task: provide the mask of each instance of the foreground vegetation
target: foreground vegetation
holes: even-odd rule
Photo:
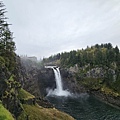
[[[23,89],[20,89],[19,92],[18,96],[21,100],[25,100],[24,101],[21,105],[23,110],[22,111],[20,115],[18,116],[18,120],[29,120],[27,119],[32,120],[75,120],[72,117],[65,113],[61,112],[54,108],[45,108],[41,106],[39,106],[37,102],[34,101],[35,97],[28,92]]]
[[[18,120],[22,120],[28,118],[30,120],[75,120],[73,118],[66,114],[57,110],[58,109],[52,108],[44,108],[36,104],[37,105],[29,105],[23,104],[24,111],[22,113],[18,118]]]
[[[28,92],[21,88],[20,90],[19,88],[18,94],[19,92],[18,97],[20,99],[27,100],[35,98],[35,96],[34,96]]]
[[[1,100],[0,103],[0,120],[14,120],[14,119],[10,112],[2,105]]]

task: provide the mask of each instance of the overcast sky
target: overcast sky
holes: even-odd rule
[[[58,52],[67,51],[85,48],[92,45],[111,42],[115,47],[117,45],[120,49],[120,0],[3,0],[8,12],[5,14],[9,18],[8,22],[12,24],[11,29],[14,32],[16,47],[17,48],[16,53],[20,55],[37,56],[38,58],[47,57]]]

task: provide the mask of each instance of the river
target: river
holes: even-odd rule
[[[77,97],[59,97],[55,96],[47,97],[47,98],[49,101],[50,102],[58,109],[67,113],[74,117],[77,120],[120,120],[120,110],[115,108],[100,101],[93,97],[88,95],[89,94],[82,94]]]

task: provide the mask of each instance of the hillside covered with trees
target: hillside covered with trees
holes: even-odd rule
[[[119,62],[120,56],[119,48],[116,46],[114,49],[111,43],[105,43],[107,44],[103,44],[99,45],[97,44],[94,46],[88,47],[88,45],[86,49],[78,50],[74,50],[69,52],[59,53],[56,55],[51,56],[48,58],[44,58],[43,61],[46,62],[50,62],[58,60],[60,60],[60,64],[62,67],[66,67],[75,66],[73,65],[78,64],[79,67],[81,67],[87,64],[90,64],[90,66],[101,65],[110,66],[111,64],[111,63],[115,62],[117,66],[118,65],[120,64]]]

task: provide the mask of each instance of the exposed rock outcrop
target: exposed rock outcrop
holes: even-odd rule
[[[85,88],[79,84],[77,80],[76,79],[75,74],[70,71],[69,71],[65,69],[60,69],[63,83],[63,87],[64,89],[68,89],[71,93],[81,93],[86,92]]]
[[[54,89],[56,86],[54,73],[52,69],[48,68],[46,69],[44,68],[38,71],[38,82],[39,88],[42,94],[42,96],[46,96],[47,94],[47,90],[52,89]]]

